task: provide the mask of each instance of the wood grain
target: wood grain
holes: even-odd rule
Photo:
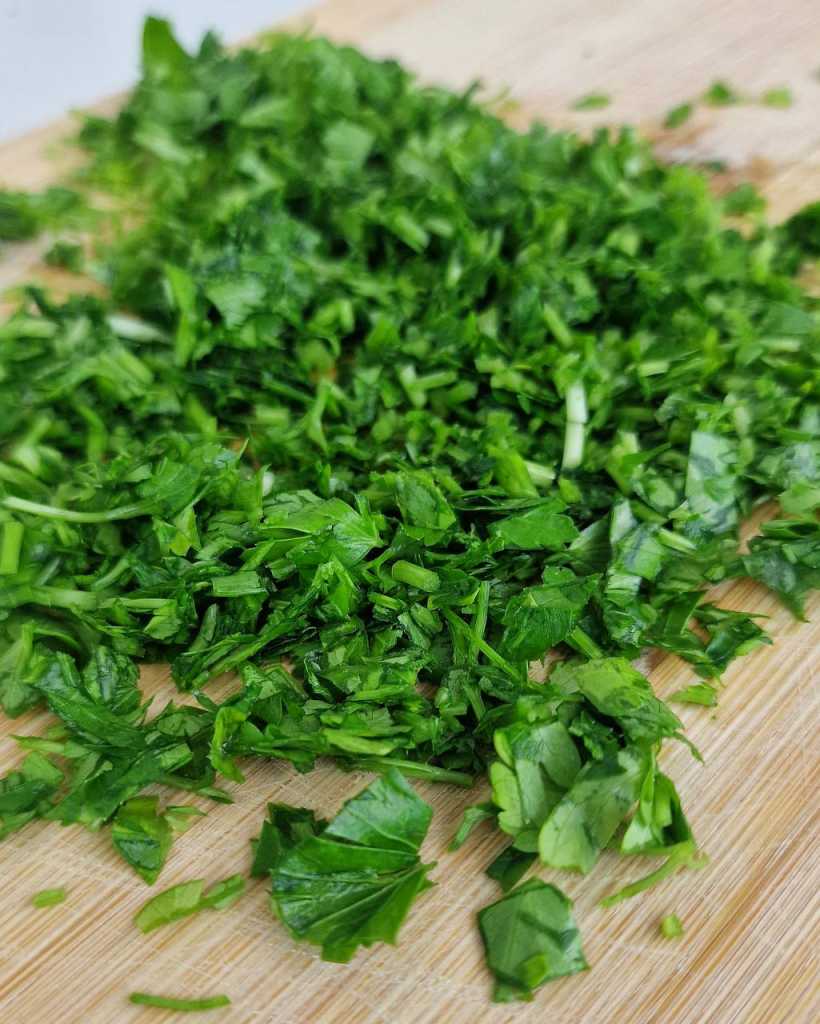
[[[546,1020],[553,1024],[808,1024],[820,1018],[816,959],[820,866],[818,862],[817,627],[797,623],[761,587],[738,582],[719,593],[723,605],[764,612],[776,643],[728,670],[718,710],[685,707],[680,713],[707,763],[699,766],[682,746],[670,750],[664,766],[677,779],[697,836],[712,860],[710,869],[677,877],[642,898],[605,911],[596,906],[602,896],[645,871],[645,864],[608,857],[586,879],[543,872],[574,897],[592,971],[547,987],[531,1005],[492,1007],[474,920],[475,911],[498,894],[481,870],[504,843],[488,829],[455,855],[445,851],[464,804],[484,793],[420,787],[437,811],[423,854],[438,861],[438,886],[421,898],[402,932],[400,950],[382,946],[360,954],[350,967],[322,963],[313,949],[293,944],[269,914],[264,883],[255,883],[238,905],[141,936],[130,919],[150,892],[115,855],[107,835],[37,823],[0,846],[4,890],[0,908],[0,1019],[4,1024],[162,1022],[173,1015],[125,1003],[132,989],[194,997],[226,991],[234,1001],[232,1008],[202,1018],[242,1024],[496,1024]],[[517,123],[536,114],[559,126],[587,127],[627,119],[652,132],[670,158],[728,160],[735,177],[754,176],[770,196],[777,215],[820,195],[820,83],[811,76],[820,60],[820,9],[814,0],[785,0],[769,5],[738,0],[513,0],[335,0],[311,16],[315,28],[381,56],[397,56],[429,79],[460,87],[479,76],[492,91],[507,84],[518,101]],[[159,887],[198,876],[214,881],[249,865],[248,846],[268,800],[284,800],[330,814],[367,779],[324,765],[305,777],[278,763],[254,763],[231,807],[216,807],[177,841]],[[770,86],[791,85],[797,100],[786,112],[750,105],[720,111],[700,110],[691,128],[674,136],[657,129],[666,108],[698,94],[717,76],[754,96]],[[34,188],[54,178],[56,165],[46,153],[67,129],[65,122],[0,148],[0,183]],[[43,713],[0,724],[0,771],[20,759],[10,733],[37,734],[49,720]],[[661,696],[691,680],[691,671],[674,658],[653,658],[650,675]],[[30,272],[38,247],[18,247],[0,267],[0,285],[19,281]],[[603,113],[571,114],[567,107],[579,94],[600,89],[614,94],[614,105]],[[69,888],[68,902],[54,909],[32,909],[32,893],[57,884]],[[156,665],[143,671],[145,689],[165,699],[173,694],[165,668]],[[660,917],[672,911],[686,923],[685,939],[665,942],[656,934]]]

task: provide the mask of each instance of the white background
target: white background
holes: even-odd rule
[[[313,4],[308,0],[83,0],[0,0],[0,140],[8,139],[49,122],[71,108],[94,102],[131,85],[138,77],[140,26],[145,15],[151,13],[171,19],[184,46],[195,46],[207,29],[215,29],[225,42],[235,42]]]

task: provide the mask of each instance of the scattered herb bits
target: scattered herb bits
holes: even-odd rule
[[[604,849],[657,858],[654,868],[605,900],[616,904],[703,862],[674,782],[658,765],[665,744],[687,742],[683,722],[634,665],[647,648],[677,654],[690,668],[673,700],[710,706],[729,665],[771,641],[754,610],[724,609],[707,598],[712,585],[738,578],[760,581],[800,619],[820,581],[819,303],[800,285],[803,260],[820,252],[818,203],[773,228],[751,187],[717,200],[699,171],[663,164],[630,128],[584,139],[537,125],[519,134],[464,94],[418,85],[404,68],[316,38],[276,35],[259,50],[226,51],[211,34],[189,55],[164,21],[149,17],[143,33],[143,77],[115,118],[86,117],[77,139],[87,158],[77,187],[105,198],[119,229],[92,231],[87,268],[106,289],[57,301],[35,285],[0,329],[0,700],[9,717],[44,706],[60,723],[42,737],[20,736],[22,763],[0,781],[0,839],[39,819],[110,830],[114,847],[147,884],[154,883],[195,812],[147,794],[152,785],[222,803],[252,758],[309,771],[320,758],[379,775],[328,823],[307,809],[271,804],[253,848],[252,876],[269,880],[273,909],[289,933],[342,962],[376,941],[393,942],[416,899],[431,883],[420,853],[432,812],[406,779],[468,787],[487,775],[490,796],[466,812],[453,847],[495,828],[506,847],[486,869],[505,894],[478,918],[499,1000],[529,998],[541,983],[586,967],[569,900],[526,870],[592,871]],[[0,237],[13,241],[90,217],[78,195],[61,188],[32,196],[0,192]],[[246,884],[238,874],[208,889],[197,879],[156,894],[136,917],[143,932],[238,898]],[[182,698],[150,711],[137,680],[140,663],[166,661]],[[781,509],[741,551],[738,528],[749,512],[771,498]],[[714,83],[704,101],[722,106],[739,100],[726,83]],[[224,699],[209,695],[209,681],[230,673],[235,683]],[[68,242],[52,250],[51,262],[80,269]],[[691,113],[685,103],[667,117],[673,127]],[[578,109],[601,107],[607,98],[593,93]]]

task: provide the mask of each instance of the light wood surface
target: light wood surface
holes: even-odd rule
[[[0,845],[0,1020],[3,1024],[161,1022],[173,1015],[125,1003],[133,989],[192,998],[224,991],[234,999],[231,1009],[191,1018],[245,1024],[588,1024],[807,1024],[820,1018],[814,947],[818,941],[817,702],[818,626],[797,623],[766,591],[748,583],[735,583],[716,594],[723,606],[765,612],[775,644],[740,661],[726,673],[718,710],[684,707],[680,713],[707,763],[698,766],[681,745],[669,750],[664,767],[677,780],[697,837],[712,861],[708,870],[681,875],[644,896],[606,911],[596,906],[602,896],[645,872],[646,862],[606,856],[586,878],[542,872],[574,898],[592,971],[545,987],[530,1005],[493,1006],[475,923],[475,912],[499,894],[482,869],[504,844],[502,836],[484,829],[456,855],[445,852],[464,805],[486,792],[420,787],[436,811],[423,852],[439,885],[418,900],[401,934],[399,948],[376,946],[346,966],[322,963],[314,948],[293,943],[269,914],[265,883],[255,882],[242,900],[227,911],[206,913],[143,937],[130,921],[150,891],[113,852],[109,835],[37,822]],[[336,0],[312,15],[316,29],[380,55],[397,56],[428,79],[460,87],[479,76],[492,91],[506,85],[520,102],[516,121],[537,115],[556,125],[581,127],[626,119],[653,133],[668,156],[730,161],[730,180],[752,177],[766,189],[779,216],[820,195],[820,80],[820,9],[815,0],[549,0]],[[197,802],[211,813],[177,841],[155,889],[199,876],[213,882],[249,865],[249,846],[269,799],[307,805],[328,816],[368,779],[325,766],[301,777],[283,764],[255,762],[230,808]],[[779,111],[756,105],[698,112],[692,126],[674,136],[657,131],[664,110],[701,92],[717,76],[751,95],[785,83],[795,91],[795,106]],[[56,174],[47,152],[67,129],[65,122],[0,148],[0,184],[37,188]],[[0,770],[7,771],[21,756],[9,734],[39,734],[50,718],[33,714],[0,726]],[[691,680],[692,672],[674,657],[649,659],[650,676],[661,696]],[[0,285],[20,281],[30,270],[39,249],[20,246],[0,260]],[[572,115],[570,101],[591,90],[610,92],[615,103],[606,111]],[[67,903],[38,911],[29,904],[35,891],[60,884],[70,890]],[[673,911],[685,922],[685,938],[671,943],[658,937],[659,918]],[[173,691],[162,666],[143,671],[145,689],[166,699]]]

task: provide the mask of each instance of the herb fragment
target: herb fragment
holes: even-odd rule
[[[84,268],[84,253],[81,245],[65,241],[57,241],[48,249],[43,258],[45,263],[50,266],[58,267],[73,273],[81,273]]]
[[[765,91],[761,97],[760,102],[765,105],[780,108],[787,108],[793,105],[793,96],[791,90],[786,87],[776,87]]]
[[[487,876],[498,882],[503,892],[507,892],[517,884],[529,868],[537,860],[535,852],[524,852],[511,845],[503,850],[486,869]]]
[[[448,848],[451,852],[458,850],[464,843],[475,828],[483,821],[496,819],[497,810],[493,803],[488,802],[466,807],[461,822]]]
[[[678,916],[673,913],[662,918],[659,927],[662,936],[667,939],[672,939],[680,937],[684,934],[684,928]]]
[[[228,908],[241,897],[245,889],[245,881],[241,875],[235,875],[216,883],[206,892],[204,880],[195,880],[175,885],[161,892],[147,901],[134,918],[135,923],[139,929],[145,933],[163,925],[186,917],[205,909],[219,910]]]
[[[390,770],[349,801],[319,834],[310,834],[284,852],[271,871],[273,909],[294,937],[321,945],[323,959],[346,963],[360,945],[369,946],[378,940],[394,944],[397,932],[417,895],[432,884],[425,876],[432,866],[420,863],[418,852],[433,813],[395,769]]]
[[[87,210],[83,199],[79,193],[59,186],[52,186],[39,193],[25,193],[0,189],[0,241],[22,241],[33,237],[47,228],[83,223],[87,218]]]
[[[267,819],[263,822],[260,835],[252,841],[253,859],[250,873],[253,878],[266,877],[277,866],[288,850],[310,836],[320,834],[326,823],[316,819],[313,812],[305,808],[297,808],[282,804],[270,803],[267,809]]]
[[[495,1002],[532,999],[534,989],[547,981],[587,969],[578,931],[573,918],[571,901],[553,886],[533,878],[481,911],[479,915],[479,927],[484,945],[487,964],[496,978],[493,996]]]
[[[673,702],[695,704],[709,707],[714,707],[718,704],[716,688],[706,683],[699,683],[682,688],[672,693],[668,699]]]
[[[608,94],[594,92],[584,95],[573,102],[572,109],[580,111],[600,109],[610,106],[611,98]]]
[[[690,102],[684,102],[670,109],[665,116],[663,123],[665,128],[675,129],[688,121],[694,112],[694,105]]]
[[[168,807],[163,814],[158,811],[158,797],[134,797],[122,804],[115,817],[112,826],[112,841],[116,849],[148,884],[153,884],[164,864],[173,840],[174,833],[184,831],[196,816],[203,814],[193,807]]]
[[[229,996],[221,995],[197,999],[186,999],[154,995],[138,992],[129,995],[129,1001],[134,1005],[155,1007],[178,1012],[198,1012],[232,1005]]]
[[[37,908],[45,908],[57,905],[65,901],[67,897],[67,891],[63,888],[53,888],[40,891],[32,897],[32,905]]]
[[[714,106],[725,106],[737,104],[741,101],[741,97],[729,84],[722,80],[715,80],[706,91],[703,96],[703,100],[707,105]]]

